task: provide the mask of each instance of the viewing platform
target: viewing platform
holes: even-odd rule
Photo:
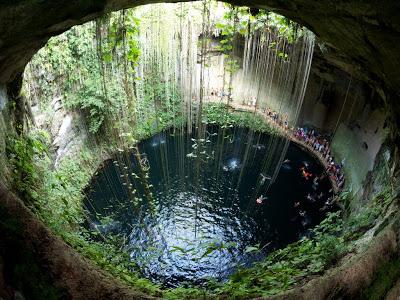
[[[255,113],[260,116],[272,127],[278,130],[281,134],[287,138],[292,142],[305,149],[315,157],[321,164],[326,171],[329,166],[329,162],[322,156],[320,152],[316,151],[313,147],[304,141],[299,139],[294,136],[292,131],[277,123],[266,113],[258,109],[254,106],[249,105],[245,105],[232,101],[227,105],[235,111],[240,112],[251,112]],[[340,190],[336,181],[329,173],[329,179],[332,185],[333,190],[335,194],[338,194]],[[211,97],[205,102],[214,103],[227,104],[220,101],[220,98]]]

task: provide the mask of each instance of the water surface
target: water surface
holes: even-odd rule
[[[282,164],[278,166],[278,176],[273,184],[268,183],[273,174],[268,174],[277,164],[282,139],[240,128],[224,128],[215,127],[207,129],[206,135],[198,136],[171,130],[157,135],[140,143],[137,151],[119,153],[109,160],[93,179],[88,190],[85,205],[90,219],[89,228],[99,231],[103,237],[118,236],[144,276],[167,286],[175,286],[185,281],[200,284],[208,278],[224,280],[240,266],[250,266],[253,262],[261,259],[271,251],[284,246],[306,235],[325,215],[319,210],[324,206],[330,185],[326,177],[314,182],[315,176],[323,175],[323,168],[314,158],[294,144],[290,144]],[[265,196],[261,205],[255,201],[261,195]],[[303,170],[310,174],[309,179],[305,178]]]

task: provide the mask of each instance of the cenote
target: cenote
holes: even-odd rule
[[[20,1],[2,0],[0,7],[0,300],[39,299],[131,300],[136,299],[193,300],[304,299],[400,299],[400,55],[400,1],[347,0],[240,1],[92,0],[59,1],[43,0]]]
[[[272,251],[311,234],[311,229],[325,217],[324,205],[331,192],[330,180],[323,175],[325,170],[314,157],[291,142],[287,152],[280,164],[274,159],[275,167],[279,168],[274,183],[269,173],[265,174],[265,166],[271,159],[276,144],[284,142],[283,138],[238,127],[225,128],[215,126],[209,127],[201,138],[196,132],[190,134],[181,129],[171,129],[144,140],[130,151],[119,151],[113,158],[106,161],[96,174],[86,191],[87,196],[84,205],[88,213],[87,228],[91,230],[95,239],[107,239],[117,236],[122,246],[130,255],[130,259],[144,277],[168,287],[173,287],[185,282],[200,285],[211,278],[220,281],[225,280],[240,267],[249,267],[254,262],[261,260]],[[305,179],[302,169],[313,175]],[[255,199],[264,196],[261,205]]]

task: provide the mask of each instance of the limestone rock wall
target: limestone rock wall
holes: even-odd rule
[[[332,134],[332,151],[336,162],[344,162],[347,181],[345,186],[359,197],[362,197],[368,173],[372,171],[378,153],[389,132],[384,106],[376,92],[363,82],[333,66],[328,64],[322,59],[321,54],[317,51],[312,66],[303,106],[298,121],[298,125],[312,127],[323,133]],[[211,59],[206,71],[210,79],[206,84],[206,99],[211,98],[210,91],[223,91],[225,75],[225,90],[229,79],[229,74],[224,74],[224,56],[215,52]],[[264,103],[269,107],[285,114],[286,111],[290,111],[275,94],[280,95],[275,81],[270,90],[267,85],[258,91],[259,99],[259,106],[263,107]],[[254,83],[243,75],[243,69],[239,68],[233,79],[233,102],[251,104],[251,99],[244,99],[241,90],[246,90]],[[267,100],[266,95],[271,95]],[[227,101],[225,96],[223,101]]]
[[[250,1],[232,0],[232,3],[268,9],[286,16],[306,26],[315,32],[323,44],[324,54],[328,60],[345,71],[352,73],[378,86],[388,87],[394,91],[400,84],[400,77],[398,73],[400,67],[399,52],[400,32],[399,1],[391,0],[376,1],[372,0],[357,1],[303,0],[286,1],[278,0],[254,0]],[[49,38],[62,32],[77,24],[81,24],[97,17],[109,11],[131,7],[143,4],[158,2],[154,0],[131,1],[127,0],[110,0],[94,1],[82,0],[70,2],[49,0],[39,1],[24,0],[16,2],[10,1],[2,1],[0,5],[0,34],[0,82],[8,82],[21,72],[26,64],[37,50],[44,45]]]
[[[8,123],[9,125],[8,98],[7,93],[5,85],[0,85],[0,175],[1,173],[0,179],[5,185],[9,180],[10,174],[7,161],[6,154],[6,135],[9,129]]]
[[[82,130],[83,123],[79,114],[70,111],[64,108],[63,106],[61,97],[54,97],[51,103],[50,108],[48,124],[42,123],[43,124],[37,122],[41,127],[49,132],[51,137],[51,145],[54,156],[54,165],[57,166],[61,159],[67,156],[71,156],[72,157],[78,153],[82,148],[87,139],[87,134],[85,130]],[[35,119],[38,120],[45,118],[41,114],[40,110],[35,110]]]
[[[346,187],[360,198],[363,194],[368,174],[373,170],[376,159],[382,145],[388,137],[390,132],[389,128],[388,113],[384,104],[376,92],[363,82],[338,69],[326,64],[317,51],[314,61],[300,120],[300,124],[315,127],[324,132],[332,133],[332,151],[336,162],[344,162],[346,177]]]

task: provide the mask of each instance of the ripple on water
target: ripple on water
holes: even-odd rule
[[[323,216],[319,210],[327,197],[317,198],[313,203],[307,199],[308,195],[328,194],[329,184],[328,179],[318,185],[318,190],[313,189],[312,180],[304,180],[300,168],[305,166],[312,174],[318,175],[323,171],[321,166],[309,155],[296,146],[290,145],[276,182],[267,190],[269,180],[262,167],[268,154],[269,135],[255,133],[248,135],[248,130],[240,128],[230,128],[231,132],[224,131],[231,142],[219,138],[219,128],[210,128],[204,141],[193,136],[175,133],[173,136],[166,132],[139,143],[140,153],[146,154],[150,168],[147,184],[151,185],[152,198],[147,198],[136,159],[133,153],[128,160],[121,154],[107,162],[92,181],[85,204],[91,220],[89,229],[103,231],[105,235],[118,233],[126,238],[125,247],[130,253],[131,260],[137,264],[144,276],[168,286],[177,286],[180,282],[188,281],[200,284],[209,277],[224,281],[241,264],[247,266],[263,257],[274,248],[282,247],[308,234],[310,228],[318,224]],[[267,246],[259,253],[245,251],[254,245]],[[262,194],[269,199],[257,206],[255,199]],[[134,205],[132,193],[140,198],[139,205]],[[207,157],[207,153],[213,153],[213,158]]]

